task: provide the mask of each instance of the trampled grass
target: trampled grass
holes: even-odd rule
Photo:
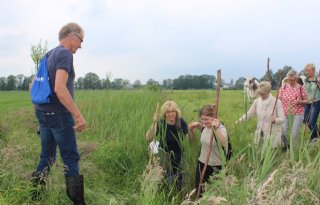
[[[80,165],[81,172],[85,177],[85,192],[87,203],[91,205],[118,204],[209,204],[320,204],[320,165],[319,142],[312,144],[308,144],[309,130],[303,135],[303,126],[301,130],[301,146],[284,153],[279,149],[272,149],[268,146],[262,151],[258,151],[253,142],[253,135],[256,123],[254,119],[236,127],[234,123],[244,112],[243,95],[242,91],[221,91],[218,116],[225,124],[233,146],[234,156],[221,173],[215,177],[213,182],[206,187],[207,191],[199,201],[184,201],[184,196],[194,188],[194,181],[195,169],[200,147],[199,139],[200,133],[196,133],[197,141],[193,144],[186,138],[182,143],[184,154],[183,162],[184,180],[184,186],[181,192],[177,193],[174,187],[166,183],[165,176],[160,177],[156,163],[146,175],[149,156],[145,134],[153,120],[153,115],[157,102],[161,104],[167,100],[175,100],[181,109],[183,118],[188,122],[198,120],[198,112],[202,105],[214,102],[214,91],[202,90],[153,92],[144,90],[132,91],[76,91],[76,101],[87,122],[87,130],[77,135],[79,151],[81,156]],[[65,183],[63,173],[63,165],[60,156],[52,168],[46,190],[46,197],[37,202],[32,201],[30,196],[31,186],[29,182],[31,173],[37,165],[40,149],[39,137],[36,133],[36,121],[31,103],[27,92],[0,92],[0,204],[55,204],[59,205],[70,204],[65,192]]]

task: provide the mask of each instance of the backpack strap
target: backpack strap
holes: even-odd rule
[[[320,90],[319,84],[317,83],[317,79],[315,80],[309,80],[309,77],[307,77],[306,80],[306,82],[311,83],[315,83],[316,84],[318,89]]]

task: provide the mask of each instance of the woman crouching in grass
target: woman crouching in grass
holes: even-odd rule
[[[181,191],[183,181],[182,166],[181,162],[182,158],[182,154],[181,143],[182,138],[187,136],[188,132],[188,127],[185,121],[181,116],[181,112],[176,103],[172,101],[168,101],[163,104],[161,108],[160,119],[158,119],[158,115],[156,112],[154,115],[154,123],[151,127],[146,134],[146,139],[150,141],[153,140],[154,133],[160,137],[160,149],[164,151],[166,156],[170,155],[170,159],[169,166],[165,167],[168,178],[169,184],[176,180],[176,185],[178,190]],[[156,134],[154,128],[156,123]]]
[[[198,190],[200,182],[200,178],[206,162],[208,155],[210,154],[208,165],[203,178],[203,183],[208,182],[210,176],[219,173],[222,168],[222,160],[218,146],[223,146],[225,151],[227,150],[228,138],[226,129],[222,123],[220,123],[219,119],[214,118],[215,109],[215,105],[204,105],[201,109],[199,114],[201,122],[191,122],[188,127],[189,127],[189,134],[190,138],[194,140],[195,137],[194,130],[196,127],[201,132],[201,136],[200,140],[201,144],[201,151],[200,155],[198,159],[198,164],[196,170],[196,176],[195,185],[198,194]],[[213,130],[214,130],[215,137],[213,139],[212,147],[210,153],[210,140]],[[202,194],[202,183],[199,189]],[[218,140],[219,142],[215,141]]]

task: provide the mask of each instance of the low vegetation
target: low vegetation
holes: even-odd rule
[[[222,172],[213,178],[214,182],[206,186],[206,191],[201,199],[196,202],[194,196],[187,196],[194,187],[195,168],[200,148],[199,140],[193,144],[186,139],[182,142],[184,153],[183,163],[184,177],[184,186],[181,192],[177,192],[174,186],[167,181],[159,157],[150,155],[145,137],[145,133],[152,123],[153,115],[157,102],[162,103],[166,100],[175,100],[182,110],[182,114],[187,122],[198,120],[198,111],[203,104],[213,103],[214,91],[204,90],[174,91],[158,91],[145,89],[132,91],[77,91],[76,100],[87,122],[87,127],[86,131],[78,135],[78,145],[81,157],[80,163],[81,171],[85,177],[85,192],[87,204],[94,205],[117,204],[215,204],[320,204],[320,155],[319,151],[320,143],[309,144],[308,140],[310,133],[301,128],[301,140],[300,147],[284,152],[280,149],[272,149],[266,144],[260,152],[252,143],[255,120],[237,126],[233,123],[244,112],[243,95],[242,91],[221,91],[218,116],[224,123],[227,128],[234,150],[234,156],[225,166]],[[30,192],[32,187],[29,182],[31,174],[37,164],[40,150],[40,141],[36,132],[37,124],[29,97],[27,92],[0,92],[0,204],[16,205],[27,204],[50,204],[62,205],[70,204],[65,193],[65,183],[63,173],[63,166],[60,156],[52,168],[44,199],[37,202],[31,201]],[[199,139],[200,133],[196,133]]]

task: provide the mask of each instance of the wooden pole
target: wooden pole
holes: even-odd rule
[[[272,83],[271,79],[269,66],[270,64],[270,59],[268,56],[267,63],[267,80],[271,83]]]
[[[156,141],[153,137],[153,143],[152,147],[150,147],[149,159],[147,172],[149,172],[149,167],[150,169],[153,153],[154,148],[156,145]],[[157,127],[157,122],[158,124],[157,120],[155,123],[154,121],[154,128],[153,126],[154,134],[155,135],[156,135]],[[158,116],[159,106],[159,102],[158,102],[156,107],[155,114],[157,114]]]
[[[196,199],[200,199],[199,198],[201,192],[201,188],[203,181],[204,177],[208,164],[212,149],[213,140],[214,136],[214,132],[212,129],[209,145],[210,143],[209,150],[205,163],[205,165],[201,173],[199,184],[197,192],[197,196]],[[221,76],[221,72],[220,68],[217,72],[217,80],[216,93],[214,103],[215,107],[214,114],[214,118],[217,118],[218,110],[218,106],[220,91]]]
[[[274,104],[272,112],[271,117],[274,115],[278,100],[279,96],[279,91],[282,85],[282,81],[284,77],[283,78],[281,74],[280,77],[280,81],[279,85],[277,89],[275,104]],[[272,121],[271,123],[270,121],[270,131],[269,136],[271,136],[273,125]]]

